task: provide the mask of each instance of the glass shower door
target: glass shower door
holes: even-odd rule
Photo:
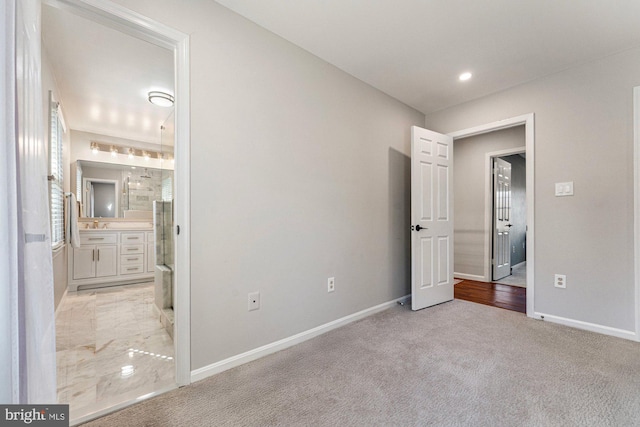
[[[162,155],[161,178],[161,199],[154,201],[155,264],[155,303],[161,314],[161,322],[171,337],[173,337],[174,321],[173,303],[175,294],[174,255],[175,246],[173,237],[174,217],[174,157],[174,115],[172,111],[161,127],[161,151]]]

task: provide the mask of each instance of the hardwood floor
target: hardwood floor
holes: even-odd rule
[[[468,280],[464,280],[454,286],[454,298],[464,300],[515,311],[522,313],[526,313],[526,288],[519,287],[494,283],[487,283]]]

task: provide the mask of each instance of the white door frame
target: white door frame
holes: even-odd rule
[[[633,118],[634,140],[634,270],[635,304],[635,318],[636,322],[635,335],[635,340],[640,342],[640,185],[639,181],[640,177],[640,86],[633,88]]]
[[[176,382],[178,386],[188,385],[191,379],[190,352],[190,180],[189,176],[190,166],[190,105],[189,36],[183,33],[112,2],[108,0],[41,0],[46,3],[69,11],[146,41],[173,51],[175,64],[175,135],[177,143],[175,145],[175,203],[176,223],[180,228],[180,235],[175,237],[176,247],[175,331],[174,340],[176,367]]]
[[[534,289],[535,233],[534,229],[535,221],[534,174],[534,113],[529,113],[523,115],[510,118],[458,131],[447,134],[454,138],[454,145],[456,139],[464,138],[523,125],[525,126],[526,175],[527,231],[526,249],[527,253],[526,276],[527,280],[526,311],[528,317],[534,317]],[[489,254],[489,264],[485,263],[485,277],[489,277],[490,253],[490,238],[491,226],[487,224],[487,220],[490,224],[491,215],[490,211],[492,202],[488,201],[485,195],[485,253]],[[487,164],[484,174],[488,174],[490,168]],[[485,190],[487,187],[487,175],[485,175]]]
[[[492,184],[493,182],[493,159],[506,156],[526,153],[526,147],[518,147],[486,153],[485,154],[485,224],[484,249],[485,253],[484,272],[484,278],[486,282],[491,282],[493,277],[492,270],[492,259],[493,249],[492,245],[494,236],[493,209],[494,205],[493,188]]]

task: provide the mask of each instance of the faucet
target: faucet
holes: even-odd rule
[[[98,220],[94,220],[93,223],[93,227],[94,229],[98,229],[99,220],[98,222]]]

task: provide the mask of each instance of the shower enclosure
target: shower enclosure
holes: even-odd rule
[[[163,166],[161,170],[162,195],[160,200],[154,200],[153,210],[155,241],[155,258],[156,262],[155,273],[155,304],[160,313],[160,320],[171,337],[173,337],[174,327],[174,316],[173,305],[175,293],[174,260],[174,242],[173,237],[174,215],[173,199],[174,189],[173,157],[175,136],[174,129],[174,113],[172,112],[161,127],[161,151],[163,155]]]

